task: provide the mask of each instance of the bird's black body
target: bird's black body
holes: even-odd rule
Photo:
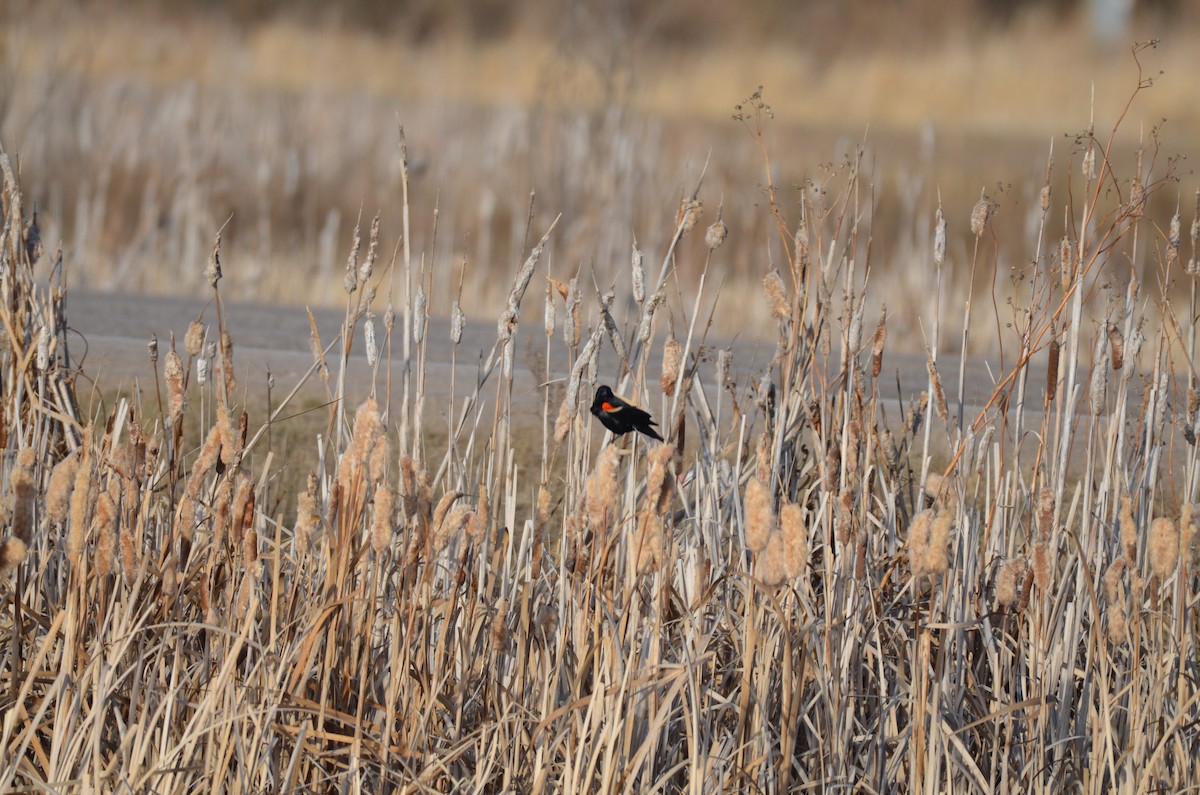
[[[615,395],[608,386],[602,385],[597,390],[590,412],[596,416],[607,429],[619,436],[635,430],[649,437],[660,441],[664,440],[655,429],[656,424],[650,414]]]

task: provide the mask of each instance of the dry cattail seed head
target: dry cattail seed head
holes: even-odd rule
[[[185,336],[185,349],[189,356],[195,357],[199,355],[203,346],[205,335],[205,326],[198,320],[193,320],[189,325],[188,329]]]
[[[365,350],[367,361],[370,366],[374,366],[378,360],[378,351],[373,313],[368,313],[364,321],[364,336]]]
[[[1174,572],[1180,559],[1180,534],[1175,521],[1166,517],[1158,517],[1151,524],[1149,529],[1148,554],[1151,570],[1158,576],[1160,580],[1164,580]]]
[[[1006,607],[1016,603],[1020,595],[1020,586],[1025,574],[1026,562],[1023,558],[1017,558],[1007,562],[1001,567],[996,579],[995,592],[998,605]]]
[[[752,477],[747,484],[744,500],[744,514],[746,541],[750,551],[761,552],[767,545],[774,522],[770,493],[759,477]]]
[[[763,279],[764,291],[773,315],[778,319],[784,321],[788,320],[791,315],[790,307],[786,295],[786,289],[781,274],[773,267]]]
[[[878,378],[882,364],[882,357],[887,336],[887,329],[886,325],[887,315],[887,310],[886,305],[882,305],[880,319],[872,341],[871,369],[873,378]]]
[[[1052,339],[1048,348],[1048,359],[1046,373],[1046,390],[1044,403],[1048,407],[1053,401],[1057,392],[1059,364],[1060,360],[1060,345],[1057,339]]]
[[[1071,284],[1074,279],[1074,248],[1072,243],[1068,237],[1064,235],[1060,243],[1059,257],[1060,263],[1060,278],[1062,290],[1065,292],[1070,289]]]
[[[158,339],[156,334],[152,333],[149,341],[147,344],[148,354],[152,364],[157,364],[159,356],[158,347]]]
[[[916,514],[910,524],[908,539],[910,568],[914,577],[919,577],[926,573],[925,564],[929,554],[930,536],[934,514],[933,509],[926,509]]]
[[[984,194],[975,205],[971,213],[970,224],[971,231],[977,238],[983,235],[995,214],[998,207],[997,203]]]
[[[1096,158],[1094,144],[1090,142],[1083,155],[1081,164],[1082,174],[1086,180],[1090,182],[1096,178],[1095,162]]]
[[[1042,214],[1045,215],[1048,211],[1050,207],[1051,197],[1051,188],[1049,184],[1045,184],[1041,190],[1040,197],[1040,206]]]
[[[694,228],[699,218],[703,202],[697,199],[691,198],[682,200],[677,220],[677,225],[681,230],[681,235],[687,234]]]
[[[774,533],[768,537],[764,550],[756,556],[756,567],[755,571],[758,579],[767,587],[775,587],[783,583],[787,575],[785,558],[786,552],[784,540],[780,534]]]
[[[728,227],[719,219],[706,229],[705,244],[710,251],[719,248],[726,240],[728,233]]]
[[[669,397],[674,393],[680,370],[682,347],[674,335],[670,334],[664,342],[663,354],[662,373],[660,380],[660,385],[663,393]]]
[[[463,311],[459,300],[455,299],[452,303],[451,312],[451,340],[454,345],[460,344],[465,326],[465,315]]]
[[[219,258],[219,254],[222,236],[219,231],[214,239],[214,244],[208,265],[204,273],[204,277],[211,287],[215,289],[222,276],[221,266]]]
[[[1116,324],[1109,324],[1107,333],[1109,338],[1110,358],[1111,367],[1114,371],[1118,371],[1122,369],[1124,362],[1124,339],[1119,330]]]
[[[413,328],[412,330],[414,343],[418,345],[422,344],[427,321],[426,313],[427,307],[427,297],[423,284],[417,290],[414,302],[413,319]]]
[[[632,247],[631,264],[632,294],[635,301],[639,306],[645,301],[645,271],[643,261],[643,254],[637,247],[635,242]]]
[[[946,222],[940,204],[935,213],[935,230],[933,250],[933,254],[935,265],[939,266],[943,264],[945,258],[946,246]]]

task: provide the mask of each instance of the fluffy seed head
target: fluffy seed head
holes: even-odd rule
[[[935,213],[935,231],[933,249],[933,256],[935,265],[940,266],[944,263],[946,248],[946,222],[940,204]]]
[[[1027,565],[1023,558],[1017,558],[1007,562],[1001,567],[996,580],[996,599],[999,606],[1009,606],[1017,602],[1020,595],[1021,582],[1024,578]]]
[[[203,347],[205,336],[205,328],[203,323],[199,320],[193,320],[189,326],[185,336],[185,350],[189,356],[194,357],[199,355]]]
[[[971,231],[977,238],[983,235],[994,216],[998,207],[997,203],[984,194],[975,205],[971,213],[970,224]]]
[[[1158,517],[1151,524],[1149,529],[1148,554],[1151,569],[1162,581],[1170,576],[1176,569],[1180,556],[1180,534],[1176,524],[1172,519],[1165,517]]]
[[[706,229],[705,244],[710,251],[719,248],[726,240],[728,233],[728,227],[719,219]]]
[[[674,393],[680,370],[682,347],[674,335],[670,334],[664,342],[662,372],[660,383],[663,393],[669,397]]]
[[[782,321],[788,320],[791,315],[789,303],[786,297],[786,289],[780,272],[773,267],[763,279],[764,291],[773,316]]]
[[[751,551],[760,552],[766,548],[774,523],[774,519],[770,493],[759,477],[752,477],[747,484],[744,500],[744,513],[746,542]]]

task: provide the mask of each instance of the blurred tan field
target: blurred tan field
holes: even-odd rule
[[[1114,29],[1089,14],[1113,1],[943,2],[521,0],[175,2],[9,2],[0,14],[0,792],[313,793],[1144,793],[1200,791],[1200,372],[1200,183],[1189,160],[1199,142],[1197,11],[1174,0],[1142,2]],[[621,408],[601,385],[653,416],[662,438],[604,431],[592,408],[620,429]]]
[[[61,241],[82,260],[75,283],[94,289],[179,293],[194,289],[210,240],[222,228],[234,298],[337,304],[340,254],[358,215],[382,215],[386,251],[395,246],[399,208],[396,125],[403,124],[414,169],[413,244],[434,274],[430,308],[445,315],[462,279],[463,307],[475,317],[499,298],[499,286],[520,255],[531,206],[537,226],[563,213],[549,268],[560,277],[580,272],[627,295],[619,270],[634,240],[650,253],[664,249],[675,206],[705,166],[703,225],[721,216],[734,232],[712,267],[736,302],[782,254],[763,241],[768,220],[758,211],[767,177],[755,143],[730,116],[759,84],[775,115],[763,139],[771,150],[771,179],[786,206],[797,207],[805,190],[829,190],[859,153],[854,219],[872,230],[873,279],[888,281],[893,318],[920,336],[915,318],[932,310],[923,283],[930,270],[927,250],[939,197],[949,222],[950,285],[963,295],[971,208],[983,190],[1001,205],[993,228],[999,239],[1029,246],[1052,144],[1056,191],[1081,157],[1073,136],[1093,126],[1102,138],[1115,124],[1140,76],[1127,42],[1094,42],[1082,9],[1029,6],[1012,13],[925,4],[756,3],[735,11],[713,3],[648,10],[615,2],[447,6],[348,4],[341,14],[312,7],[232,7],[47,3],[7,6],[0,135],[23,169],[37,178],[29,187],[48,241]],[[1153,87],[1139,96],[1114,151],[1130,178],[1139,145],[1160,162],[1184,153],[1200,133],[1194,90],[1196,21],[1184,4],[1137,16],[1129,35],[1162,42],[1140,56]],[[1190,187],[1156,192],[1151,209],[1161,226]],[[1000,298],[1008,292],[1004,274],[1025,264],[999,245]],[[679,267],[695,269],[704,248],[686,240]],[[742,330],[744,319],[717,312],[717,327]],[[1061,235],[1063,218],[1054,217],[1047,232]]]

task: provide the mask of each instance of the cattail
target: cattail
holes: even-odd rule
[[[680,236],[685,235],[693,229],[698,221],[703,204],[703,202],[694,198],[687,198],[682,201],[677,218],[676,224],[680,231]]]
[[[935,211],[935,231],[933,249],[933,256],[935,265],[940,266],[944,263],[946,248],[946,222],[940,204]]]
[[[136,545],[130,525],[126,523],[121,526],[119,540],[122,572],[127,587],[132,587],[135,581],[138,567],[138,561]]]
[[[1061,287],[1064,292],[1068,291],[1074,279],[1074,252],[1073,245],[1068,236],[1064,235],[1060,243],[1060,250],[1059,254],[1060,264],[1060,275]]]
[[[492,620],[491,633],[491,640],[493,652],[497,654],[502,654],[506,652],[510,639],[510,632],[507,625],[507,600],[501,599]]]
[[[767,587],[776,587],[784,582],[787,576],[785,557],[786,553],[784,540],[780,534],[774,533],[769,536],[762,552],[756,556],[756,575],[760,582]]]
[[[608,526],[618,495],[617,475],[618,471],[618,451],[614,445],[608,445],[600,455],[596,467],[586,481],[585,504],[589,525],[597,531]]]
[[[231,511],[232,527],[232,537],[239,542],[243,539],[247,529],[252,528],[254,524],[255,498],[254,483],[250,478],[243,477],[238,479],[238,485],[234,492]]]
[[[1089,409],[1092,414],[1098,416],[1104,413],[1106,405],[1107,371],[1105,356],[1105,350],[1108,338],[1106,334],[1098,335],[1094,355],[1089,392]]]
[[[219,404],[216,413],[217,424],[220,429],[220,461],[226,469],[236,468],[240,463],[241,453],[240,434],[233,429],[231,413],[228,407],[223,404]]]
[[[206,385],[208,381],[210,360],[205,357],[196,358],[197,382],[200,386]]]
[[[113,556],[115,544],[115,526],[117,510],[112,498],[107,491],[102,491],[97,501],[96,512],[96,531],[97,535],[96,558],[96,570],[102,578],[113,571]]]
[[[566,437],[571,427],[572,419],[568,401],[564,400],[560,405],[558,414],[554,428],[554,438],[556,444],[562,444]]]
[[[1134,519],[1131,496],[1126,494],[1121,497],[1119,519],[1122,545],[1128,562],[1132,565],[1136,560],[1136,553],[1137,531]]]
[[[984,193],[972,209],[970,220],[970,227],[972,234],[978,238],[983,235],[994,216],[998,207],[997,203]]]
[[[50,353],[51,331],[49,326],[45,325],[39,330],[38,341],[36,351],[35,367],[40,372],[45,372],[49,369],[50,361]]]
[[[1027,565],[1023,558],[1016,558],[1009,561],[1002,566],[997,576],[995,590],[998,605],[1004,607],[1010,606],[1017,602],[1020,595],[1020,584],[1024,578]]]
[[[620,361],[626,361],[627,355],[623,338],[611,313],[611,306],[616,297],[614,293],[610,292],[601,297],[601,314],[602,324],[608,335],[615,353]]]
[[[366,358],[369,366],[374,366],[378,360],[378,349],[376,337],[376,332],[373,313],[367,313],[364,322],[363,328]]]
[[[473,511],[469,505],[458,505],[448,512],[440,525],[434,525],[438,528],[435,534],[434,549],[435,553],[445,549],[456,539],[462,535],[463,530],[470,522]]]
[[[756,477],[763,483],[769,482],[771,478],[772,468],[772,439],[769,433],[765,432],[758,435],[756,442]]]
[[[61,525],[65,523],[69,514],[69,503],[77,472],[79,467],[80,455],[79,451],[75,451],[66,456],[56,464],[51,473],[46,494],[46,515],[49,522]]]
[[[1060,345],[1057,339],[1052,339],[1049,344],[1048,351],[1048,357],[1046,373],[1046,389],[1044,403],[1046,407],[1050,406],[1056,396],[1058,381],[1058,377],[1060,357]]]
[[[231,509],[232,493],[229,479],[223,477],[218,480],[211,507],[213,534],[213,545],[219,549],[223,548],[226,538],[230,533],[232,523],[231,518]]]
[[[320,511],[317,496],[318,483],[315,474],[309,473],[306,490],[299,495],[297,502],[297,517],[294,532],[294,540],[298,555],[304,555],[311,547],[312,541],[320,521]]]
[[[1051,203],[1051,186],[1047,184],[1042,187],[1040,194],[1040,208],[1043,216],[1047,214]]]
[[[205,325],[199,320],[193,320],[189,325],[188,329],[185,335],[185,350],[191,358],[199,355],[204,345],[205,333]]]
[[[15,466],[10,473],[9,479],[12,497],[11,534],[27,544],[32,541],[34,522],[34,514],[37,497],[34,482],[33,470],[36,452],[33,447],[25,447],[18,452]]]
[[[718,388],[729,388],[731,384],[730,374],[732,358],[732,350],[728,348],[723,348],[718,353],[716,367]]]
[[[183,366],[182,361],[173,347],[167,352],[164,374],[169,396],[167,426],[174,426],[182,416],[186,406],[186,398],[183,386]]]
[[[948,420],[948,407],[943,387],[937,372],[936,364],[932,357],[927,352],[927,369],[934,392],[936,410],[940,419],[944,421]]]
[[[550,491],[543,485],[539,485],[534,515],[535,519],[534,526],[535,532],[539,537],[544,531],[549,519],[550,507]]]
[[[380,223],[380,218],[378,214],[372,219],[369,236],[368,252],[358,272],[359,281],[364,284],[369,281],[373,271],[373,266],[376,260],[378,251],[378,242]]]
[[[152,364],[157,364],[159,356],[158,345],[158,339],[156,334],[152,333],[149,341],[147,344],[149,358]]]
[[[427,322],[427,296],[423,285],[419,285],[416,294],[414,302],[412,335],[414,343],[419,346],[422,343]]]
[[[640,516],[636,532],[632,540],[634,556],[633,561],[636,574],[641,575],[649,574],[658,569],[663,553],[663,525],[661,515],[651,510],[643,510]]]
[[[894,436],[889,428],[884,427],[880,439],[883,455],[883,460],[889,472],[895,473],[898,468],[900,457],[899,451],[896,445]]]
[[[637,247],[636,242],[632,245],[631,265],[632,295],[636,303],[641,306],[645,300],[645,271],[643,263],[643,253]]]
[[[1033,547],[1033,554],[1032,569],[1034,582],[1039,589],[1044,592],[1048,591],[1051,584],[1052,565],[1050,558],[1050,544],[1045,541],[1037,541]]]
[[[92,428],[88,427],[84,432],[80,462],[76,472],[70,498],[70,513],[67,545],[68,555],[73,567],[78,568],[82,563],[82,554],[86,541],[90,510],[92,503],[91,493],[93,485],[91,458]]]
[[[574,350],[579,345],[580,337],[580,306],[582,299],[582,294],[578,282],[578,277],[573,277],[569,283],[569,290],[565,305],[564,332],[564,341],[570,349]]]
[[[1110,324],[1107,331],[1110,354],[1110,363],[1113,370],[1118,372],[1122,369],[1124,362],[1124,339],[1116,324]]]
[[[1168,267],[1179,259],[1179,253],[1181,238],[1181,220],[1178,206],[1169,223],[1168,239],[1167,262]]]
[[[1165,517],[1157,517],[1151,524],[1149,529],[1148,554],[1151,570],[1163,581],[1174,572],[1178,563],[1180,555],[1180,535],[1177,525],[1172,519]]]
[[[944,509],[936,513],[930,525],[928,542],[922,567],[924,572],[930,574],[939,574],[946,571],[949,564],[948,553],[950,532],[953,524],[954,514]]]
[[[752,477],[747,485],[744,500],[744,516],[746,541],[750,550],[757,553],[766,548],[774,522],[771,500],[771,496],[763,482],[757,477]]]
[[[651,333],[653,320],[656,313],[659,307],[665,300],[665,296],[664,292],[660,290],[651,296],[643,308],[643,312],[639,325],[637,337],[640,342],[644,344],[648,341]]]
[[[674,394],[680,370],[682,347],[672,332],[665,340],[663,351],[662,374],[660,380],[660,385],[664,394],[669,397]]]
[[[1083,155],[1081,165],[1082,174],[1087,182],[1092,182],[1096,177],[1095,163],[1096,157],[1094,143],[1089,141],[1087,148]]]
[[[374,509],[372,519],[370,539],[372,549],[378,554],[382,553],[390,544],[393,531],[393,520],[395,504],[395,491],[389,484],[383,483],[376,490],[374,496]]]
[[[790,319],[791,313],[786,295],[786,289],[781,275],[777,269],[772,268],[763,279],[764,291],[773,316],[782,321]]]
[[[356,223],[353,234],[350,252],[347,259],[343,282],[343,286],[347,294],[352,294],[358,289],[358,280],[357,261],[361,243],[360,228],[358,223]]]
[[[725,241],[728,234],[728,227],[719,219],[709,226],[706,231],[705,238],[705,243],[708,249],[712,251],[720,247]]]
[[[925,509],[914,516],[910,524],[908,540],[910,568],[914,577],[921,577],[925,572],[925,565],[930,556],[931,533],[934,515],[933,509]]]
[[[1126,558],[1116,558],[1106,571],[1103,578],[1105,593],[1105,598],[1110,608],[1123,602],[1122,575],[1127,565]]]
[[[781,508],[779,518],[779,533],[783,540],[784,548],[784,566],[788,577],[798,577],[806,572],[809,554],[808,531],[803,520],[803,509],[797,503],[787,502]]]
[[[1049,487],[1043,487],[1040,492],[1037,503],[1036,525],[1039,537],[1043,541],[1050,540],[1053,528],[1053,516],[1055,508],[1055,492]]]
[[[0,577],[5,577],[18,566],[22,563],[27,553],[27,544],[22,540],[14,536],[6,539],[0,544]]]
[[[847,489],[841,493],[834,507],[834,535],[840,544],[847,544],[852,536],[854,527],[853,502],[853,494]],[[830,473],[836,471],[836,465],[830,465]],[[837,476],[831,476],[831,481]]]
[[[1128,621],[1125,609],[1119,607],[1114,609],[1109,610],[1106,614],[1108,624],[1107,629],[1107,634],[1111,643],[1118,645],[1125,643],[1128,637]]]
[[[213,247],[208,265],[203,274],[205,279],[213,289],[216,289],[218,283],[222,276],[222,272],[219,257],[222,236],[219,230],[215,237]]]
[[[479,491],[473,524],[477,528],[481,538],[474,539],[480,541],[485,534],[490,530],[491,520],[491,507],[487,489],[481,485]]]
[[[1146,189],[1144,183],[1140,175],[1135,175],[1131,183],[1129,195],[1129,200],[1126,206],[1125,210],[1130,216],[1137,217],[1143,215],[1146,201]],[[1140,165],[1141,155],[1139,152],[1139,158],[1138,169],[1140,172]]]
[[[882,305],[881,310],[880,319],[873,337],[872,343],[871,366],[872,378],[878,378],[882,364],[882,357],[887,337],[887,328],[886,324],[887,316],[887,312],[886,305]]]
[[[673,493],[669,469],[672,456],[675,454],[675,446],[666,443],[655,446],[648,454],[649,468],[646,482],[645,503],[647,509],[664,515],[670,506]]]

